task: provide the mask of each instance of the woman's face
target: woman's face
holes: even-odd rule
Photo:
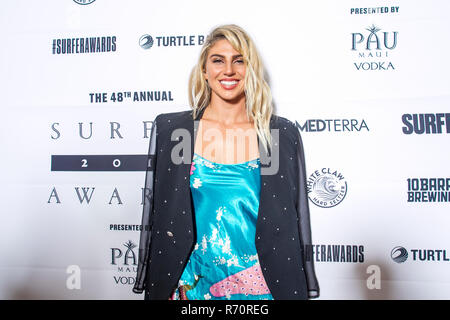
[[[244,79],[246,70],[246,66],[242,55],[232,47],[229,41],[224,39],[218,41],[209,49],[204,72],[206,78],[212,91],[212,99],[217,98],[231,103],[238,102],[243,98],[245,98],[244,87]]]

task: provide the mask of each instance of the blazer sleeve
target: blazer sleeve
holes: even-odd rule
[[[156,162],[157,138],[157,118],[153,121],[153,125],[151,131],[149,145],[149,149],[147,157],[147,165],[144,190],[142,220],[142,230],[141,228],[138,256],[138,261],[136,281],[132,292],[139,294],[143,292],[147,288],[145,288],[147,273],[147,268],[149,261],[152,230],[154,205],[153,201],[154,195],[154,186]]]
[[[315,273],[312,248],[312,240],[310,218],[310,214],[308,202],[306,179],[305,159],[303,145],[299,129],[296,128],[297,136],[296,142],[297,148],[298,177],[297,210],[300,235],[301,246],[303,250],[304,271],[306,277],[308,294],[308,298],[318,298],[320,294],[319,285]]]

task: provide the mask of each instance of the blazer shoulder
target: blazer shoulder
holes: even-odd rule
[[[297,141],[300,137],[300,132],[298,128],[295,123],[288,119],[284,117],[276,115],[272,115],[272,126],[271,124],[272,129],[278,129],[281,135],[291,141]]]
[[[192,110],[187,110],[185,111],[173,112],[165,113],[161,113],[156,116],[155,121],[157,121],[159,125],[160,124],[167,122],[167,123],[174,122],[186,121],[190,119],[192,120],[193,119],[192,114]]]
[[[154,121],[156,124],[158,129],[158,133],[160,133],[168,130],[172,130],[176,128],[187,128],[189,124],[189,121],[193,121],[192,110],[188,110],[184,111],[166,113],[162,113],[157,115]]]

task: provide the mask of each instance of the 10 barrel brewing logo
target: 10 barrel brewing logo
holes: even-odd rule
[[[407,201],[414,203],[429,203],[450,202],[450,178],[435,178],[437,177],[430,178],[416,177],[412,177],[407,179]]]
[[[391,52],[397,47],[398,35],[398,31],[385,31],[374,25],[368,27],[362,32],[351,33],[351,51],[357,53],[358,61],[354,62],[354,65],[357,71],[371,71],[375,70],[382,71],[394,70],[397,69],[391,59]]]

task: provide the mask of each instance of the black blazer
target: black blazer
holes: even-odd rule
[[[142,293],[145,289],[145,299],[168,299],[175,288],[196,242],[196,234],[194,210],[190,188],[190,170],[198,124],[203,114],[203,108],[194,122],[192,111],[175,112],[157,115],[153,123],[149,146],[148,168],[146,174],[145,191],[139,249],[139,257],[136,282],[133,289],[134,293]],[[271,152],[267,153],[258,138],[261,168],[261,188],[255,240],[256,248],[264,277],[274,299],[302,299],[319,297],[319,286],[316,278],[312,256],[310,218],[307,195],[304,154],[300,132],[292,122],[282,117],[272,115],[270,125],[273,141]],[[174,155],[179,155],[182,161],[172,160]],[[185,149],[179,148],[183,142]]]

